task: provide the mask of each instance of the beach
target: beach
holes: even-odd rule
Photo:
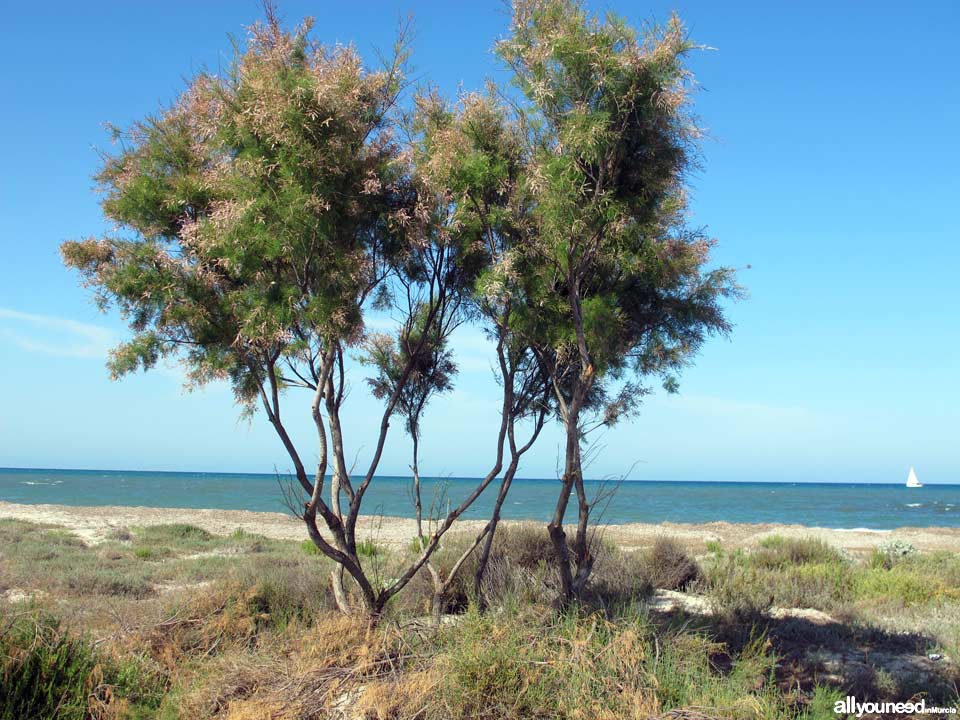
[[[820,528],[796,524],[711,522],[691,524],[665,522],[661,523],[631,523],[599,526],[605,540],[627,550],[650,546],[658,536],[671,536],[693,549],[703,549],[706,542],[719,542],[725,547],[755,547],[766,537],[773,535],[796,538],[813,537],[850,552],[859,553],[868,552],[882,542],[894,539],[908,542],[923,552],[960,550],[960,528],[940,527],[906,527],[890,530]],[[307,537],[302,521],[290,514],[239,510],[162,508],[119,506],[74,506],[51,504],[23,504],[0,502],[0,517],[64,526],[90,544],[102,543],[114,530],[188,522],[216,535],[227,535],[238,529],[274,539],[297,540]],[[391,547],[405,547],[416,533],[414,519],[377,516],[363,516],[358,524],[360,537]],[[484,520],[462,520],[454,525],[452,532],[474,533],[483,527]],[[504,525],[539,524],[528,521],[502,521]]]

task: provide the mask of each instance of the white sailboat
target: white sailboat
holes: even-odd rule
[[[919,481],[913,467],[911,465],[906,483],[906,487],[911,488],[919,488],[923,486]]]

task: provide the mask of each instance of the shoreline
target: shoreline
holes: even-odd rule
[[[880,543],[893,538],[909,542],[922,551],[957,550],[960,546],[960,527],[904,527],[886,530],[862,528],[828,528],[785,523],[737,523],[715,521],[703,523],[646,523],[602,524],[598,526],[605,539],[628,551],[649,546],[659,536],[671,536],[702,552],[707,542],[719,542],[725,547],[752,547],[771,534],[792,537],[814,537],[851,552],[868,552]],[[276,539],[287,540],[303,540],[307,536],[301,520],[288,513],[241,510],[169,508],[133,506],[77,506],[53,504],[23,504],[0,501],[0,519],[16,519],[62,526],[92,545],[101,542],[115,529],[174,523],[194,524],[216,535],[227,535],[238,529]],[[415,534],[415,521],[410,517],[362,516],[358,525],[360,537],[388,546],[405,547]],[[486,520],[459,520],[449,532],[476,532],[485,524]],[[503,526],[544,525],[534,521],[502,520]]]

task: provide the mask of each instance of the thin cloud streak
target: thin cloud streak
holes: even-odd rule
[[[59,357],[86,358],[104,359],[110,348],[116,341],[116,335],[107,328],[62,317],[30,313],[0,307],[0,336],[6,338],[25,351]]]

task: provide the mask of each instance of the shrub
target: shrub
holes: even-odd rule
[[[133,534],[125,527],[118,527],[113,529],[108,533],[107,538],[118,542],[126,543],[131,542],[134,538]]]
[[[312,556],[321,555],[320,550],[312,540],[308,538],[302,541],[300,545],[301,550],[307,554]]]
[[[725,558],[713,568],[706,586],[706,593],[712,609],[722,625],[732,628],[742,626],[749,628],[760,620],[773,604],[774,598],[766,581],[770,577],[768,573],[759,568],[741,563],[737,555],[732,555]]]
[[[361,540],[357,545],[357,554],[361,557],[373,557],[382,554],[383,550],[371,540]],[[322,555],[321,551],[312,540],[308,538],[302,541],[300,545],[301,549],[308,555]]]
[[[159,544],[160,543],[193,544],[209,542],[214,537],[207,531],[194,525],[179,523],[149,526],[142,528],[137,532],[137,539],[142,542]]]
[[[558,586],[555,567],[549,560],[552,556],[552,546],[545,529],[531,525],[502,526],[497,530],[484,576],[482,590],[486,602],[492,606],[501,607],[524,601],[540,602],[553,596]],[[464,611],[474,598],[474,581],[481,550],[477,548],[462,566],[449,588],[445,599],[447,612]],[[429,572],[425,566],[414,577],[404,592],[394,598],[394,606],[416,614],[426,612],[432,599],[433,587]],[[447,534],[437,551],[432,556],[431,563],[443,578],[448,578],[454,564],[473,542],[474,536],[463,533]],[[409,547],[409,554],[419,554],[416,539]]]
[[[173,554],[168,548],[162,547],[157,548],[145,546],[139,546],[134,549],[134,556],[138,559],[146,561],[154,561],[169,557]]]
[[[357,554],[361,557],[373,557],[382,553],[382,549],[371,540],[365,539],[357,543]]]
[[[880,544],[874,550],[870,563],[872,567],[890,569],[899,562],[905,559],[919,555],[919,551],[911,544],[905,541],[895,539]]]
[[[74,718],[81,719],[86,716],[87,698],[93,686],[98,684],[94,674],[96,662],[89,646],[80,640],[69,638],[61,631],[59,623],[50,617],[42,617],[35,621],[19,621],[6,628],[0,640],[2,648],[2,672],[0,686],[0,719],[12,720],[58,716],[67,720]]]
[[[872,566],[856,576],[855,589],[856,596],[861,599],[872,599],[893,600],[908,606],[926,604],[945,597],[951,594],[939,579],[911,572],[908,568],[894,567],[889,570]]]
[[[408,714],[431,719],[488,718],[552,718],[556,719],[686,717],[678,708],[711,708],[710,717],[783,718],[789,714],[770,678],[774,662],[764,638],[758,638],[730,657],[728,667],[721,673],[712,659],[726,648],[692,631],[657,633],[644,615],[630,614],[611,620],[598,613],[569,613],[544,622],[542,614],[527,609],[494,616],[469,613],[460,625],[448,630],[445,642],[431,668],[433,683],[430,694],[421,693]]]
[[[844,561],[844,557],[839,551],[823,541],[816,538],[787,538],[782,536],[775,535],[764,538],[760,543],[760,547],[751,556],[751,561],[762,567],[774,568],[810,564],[840,563]]]
[[[589,587],[591,596],[605,603],[629,603],[649,596],[655,587],[651,579],[647,558],[641,551],[626,552],[617,547],[604,544],[595,551],[596,560]]]
[[[774,605],[788,608],[799,607],[833,611],[845,609],[852,594],[855,571],[854,566],[846,562],[821,562],[793,565],[769,564],[765,561],[757,562],[755,556],[736,552],[718,559],[709,565],[704,584],[709,598],[716,611],[732,623],[738,619],[747,622],[758,619],[760,615]]]
[[[122,707],[131,711],[131,704],[143,709],[157,707],[164,689],[160,677],[146,670],[136,661],[119,662],[112,658],[99,654],[86,639],[70,636],[52,616],[42,615],[18,618],[4,627],[0,636],[0,720],[19,720],[23,718],[56,718],[60,720],[83,720],[94,717],[113,717],[115,709]]]
[[[646,557],[646,574],[652,584],[656,587],[671,590],[683,590],[701,576],[701,570],[698,564],[687,552],[682,544],[675,539],[664,537],[658,537]]]

